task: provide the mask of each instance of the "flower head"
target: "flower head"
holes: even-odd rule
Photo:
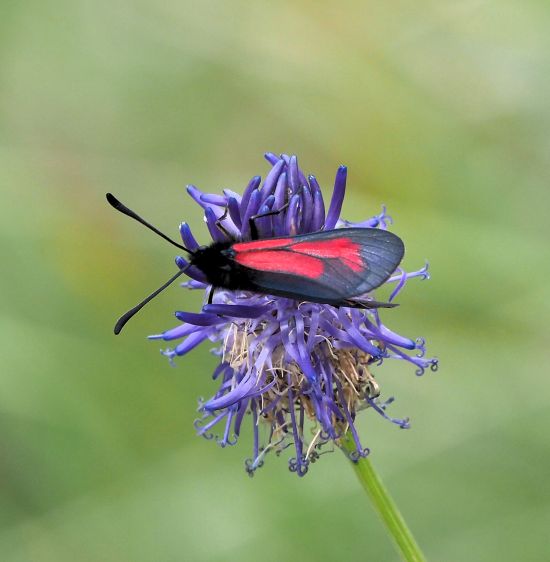
[[[336,443],[349,431],[356,446],[350,457],[355,460],[368,454],[355,428],[355,419],[359,410],[370,408],[402,428],[409,428],[409,420],[390,417],[385,410],[393,398],[381,402],[379,386],[370,369],[389,358],[411,362],[419,376],[428,368],[437,369],[437,359],[425,357],[424,340],[400,336],[382,323],[378,309],[347,308],[225,289],[212,290],[202,272],[195,267],[189,267],[186,272],[192,279],[182,285],[206,293],[201,313],[177,311],[179,325],[151,338],[177,342],[175,346],[163,351],[172,363],[207,339],[217,344],[213,352],[220,359],[213,375],[219,389],[210,399],[199,403],[200,416],[195,423],[198,434],[217,441],[222,447],[236,443],[246,418],[251,422],[253,435],[252,455],[246,461],[246,470],[252,475],[270,451],[281,452],[288,447],[294,448],[288,464],[291,470],[302,477],[327,444]],[[392,222],[384,208],[380,214],[360,223],[351,223],[340,218],[348,170],[342,165],[337,170],[332,197],[327,212],[316,177],[303,175],[295,156],[267,154],[266,158],[272,167],[263,182],[259,176],[252,178],[242,195],[227,189],[221,195],[204,193],[188,185],[188,193],[204,211],[205,222],[214,242],[251,238],[249,217],[280,211],[255,221],[260,238],[301,234],[348,226],[385,229]],[[402,290],[408,280],[415,277],[428,279],[427,266],[409,273],[399,268],[386,282],[394,285],[390,301]],[[180,230],[184,245],[192,251],[200,247],[187,224],[182,223]],[[178,257],[176,262],[180,268],[189,266],[185,259]]]

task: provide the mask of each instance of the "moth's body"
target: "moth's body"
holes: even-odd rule
[[[209,246],[203,246],[197,249],[191,258],[190,263],[202,271],[206,277],[209,284],[217,288],[224,288],[232,290],[253,290],[249,285],[246,272],[243,269],[234,259],[235,253],[231,248],[233,242],[216,242]]]

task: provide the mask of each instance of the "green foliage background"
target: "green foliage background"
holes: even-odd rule
[[[396,560],[391,546],[340,452],[324,456],[303,480],[287,472],[285,459],[270,458],[253,480],[242,469],[251,444],[246,433],[237,447],[224,450],[193,435],[196,399],[213,391],[210,373],[215,362],[204,345],[172,369],[144,336],[175,324],[173,309],[199,310],[200,297],[174,287],[161,296],[115,339],[111,330],[117,316],[166,279],[174,269],[172,248],[107,207],[103,193],[111,191],[174,236],[180,220],[188,220],[205,243],[208,237],[196,208],[185,195],[186,182],[206,190],[241,189],[252,175],[266,173],[263,151],[296,152],[305,171],[316,173],[328,195],[337,165],[347,163],[351,174],[344,216],[355,221],[376,213],[386,203],[407,246],[406,268],[413,269],[430,259],[432,282],[410,282],[398,309],[384,313],[387,324],[401,333],[428,338],[428,351],[441,357],[441,371],[418,378],[404,365],[388,362],[377,372],[385,396],[397,395],[393,414],[411,416],[413,429],[402,432],[369,410],[359,422],[373,458],[431,561],[505,561],[550,559],[549,413],[549,250],[550,8],[542,1],[313,2],[308,0],[271,2],[75,0],[5,1],[0,5],[0,242],[2,273],[0,277],[0,557],[3,562],[70,562]]]

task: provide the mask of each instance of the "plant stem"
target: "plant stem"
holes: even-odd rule
[[[397,549],[404,561],[409,562],[425,562],[425,558],[392,498],[374,469],[369,458],[361,458],[356,462],[351,461],[358,477],[369,497],[375,509],[395,543]],[[356,450],[356,446],[349,432],[341,441],[342,448],[347,455]]]

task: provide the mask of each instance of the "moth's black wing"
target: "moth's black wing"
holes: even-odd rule
[[[258,269],[249,269],[247,274],[253,289],[263,293],[278,295],[301,300],[344,306],[356,306],[377,307],[388,303],[376,303],[372,301],[355,302],[354,298],[369,292],[384,283],[397,268],[404,255],[404,245],[400,238],[394,234],[384,230],[367,228],[344,228],[285,238],[289,243],[275,250],[279,253],[281,266],[279,270],[270,267],[269,271]],[[305,258],[303,272],[291,272],[285,271],[284,261],[288,261],[288,251]],[[308,270],[306,263],[313,258],[322,262],[321,273],[314,275]],[[343,250],[336,255],[329,255],[325,249],[336,247],[329,241],[333,241],[337,244],[342,242]]]

